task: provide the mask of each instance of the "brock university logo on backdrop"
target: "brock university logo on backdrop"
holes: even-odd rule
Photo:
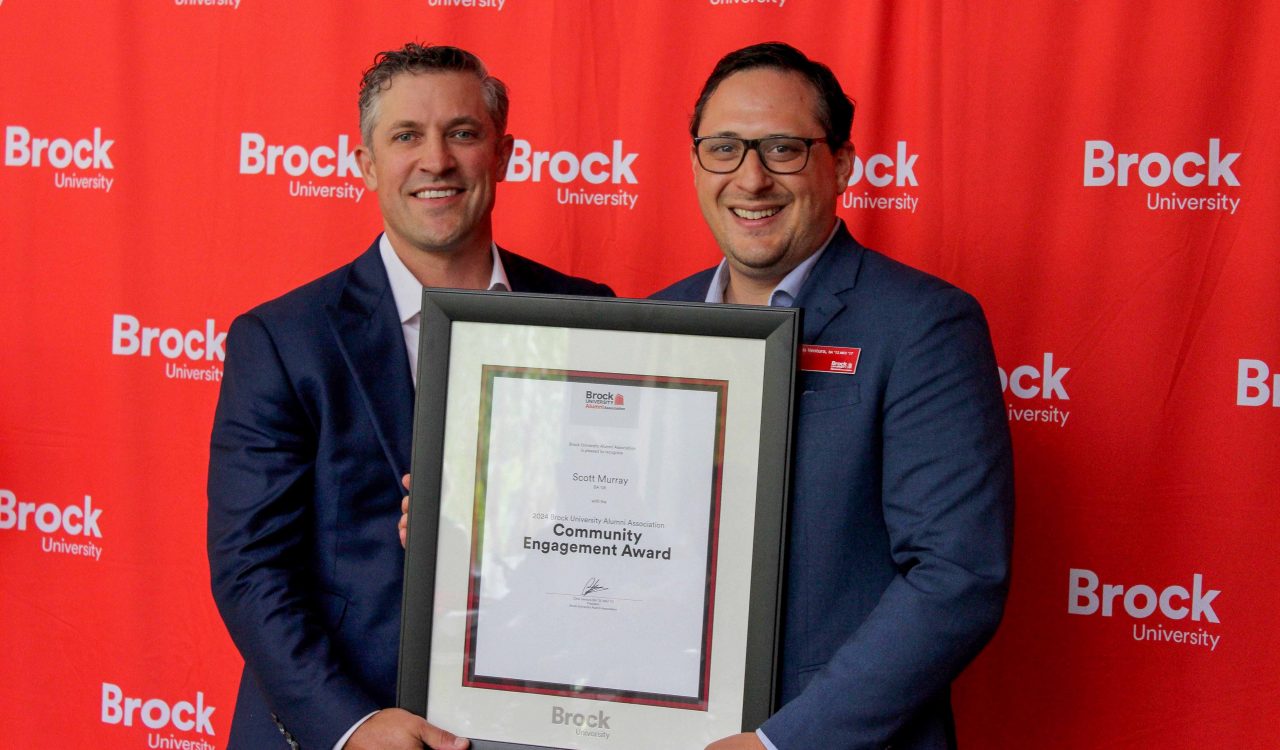
[[[729,8],[758,7],[765,6],[774,6],[778,9],[784,8],[788,2],[795,2],[798,0],[706,0],[710,5]]]
[[[223,376],[221,364],[224,360],[226,332],[221,330],[213,318],[206,318],[203,325],[195,328],[161,327],[127,313],[117,313],[112,316],[111,355],[162,362],[164,376],[169,379],[213,383],[220,382]]]
[[[238,10],[241,4],[242,0],[172,0],[173,6],[188,8],[218,10]]]
[[[1280,367],[1271,368],[1266,361],[1260,359],[1242,358],[1237,361],[1236,405],[1244,407],[1280,407]]]
[[[1072,615],[1107,618],[1125,616],[1132,620],[1131,635],[1133,640],[1155,645],[1202,648],[1212,652],[1217,650],[1222,636],[1214,632],[1212,627],[1221,623],[1214,607],[1221,591],[1209,587],[1205,574],[1195,573],[1191,576],[1191,588],[1174,584],[1161,589],[1145,584],[1105,584],[1094,570],[1071,568],[1069,572],[1068,613]]]
[[[874,210],[903,211],[915,214],[919,204],[919,196],[908,188],[920,186],[914,170],[920,155],[912,151],[907,141],[898,140],[891,154],[885,153],[860,154],[855,150],[849,183],[841,199],[841,205],[845,208],[854,208]]]
[[[217,709],[206,704],[204,691],[196,691],[192,699],[172,702],[159,697],[139,698],[128,695],[124,686],[104,681],[101,685],[101,706],[100,719],[103,724],[122,727],[144,727],[149,730],[145,747],[179,750],[216,750],[217,746],[207,741],[205,737],[214,737],[216,733],[212,725],[212,716]],[[173,735],[175,730],[188,736]]]
[[[1242,201],[1235,193],[1241,184],[1234,171],[1242,153],[1226,150],[1220,138],[1209,138],[1205,151],[1193,150],[1183,152],[1172,158],[1158,151],[1127,153],[1106,139],[1084,141],[1084,163],[1083,186],[1088,187],[1112,187],[1122,189],[1141,185],[1157,189],[1147,192],[1145,207],[1152,211],[1206,211],[1235,215]],[[1185,188],[1180,195],[1178,187]]]
[[[38,535],[40,550],[45,553],[68,555],[99,561],[103,554],[101,518],[104,510],[96,505],[91,495],[85,494],[82,501],[75,501],[62,505],[51,502],[26,500],[11,490],[0,488],[0,534]]]
[[[115,143],[102,126],[94,126],[91,131],[70,135],[58,133],[33,132],[23,125],[6,125],[4,137],[4,168],[53,170],[53,186],[58,189],[86,190],[110,193],[116,182],[115,167],[111,150]]]
[[[287,179],[287,195],[295,198],[350,201],[359,203],[367,193],[354,151],[360,140],[344,134],[336,136],[332,146],[324,144],[308,146],[293,144],[280,144],[271,142],[262,134],[255,132],[240,132],[239,137],[239,175],[268,176],[278,180]]]
[[[1042,423],[1064,428],[1072,413],[1065,406],[1070,397],[1063,381],[1072,368],[1055,365],[1055,354],[1047,351],[1037,364],[1020,364],[1007,371],[1003,366],[997,367],[1003,394],[1010,400],[1006,403],[1007,417],[1010,422]]]
[[[426,5],[431,8],[456,8],[486,11],[502,11],[508,2],[512,2],[512,0],[427,0]]]
[[[510,183],[535,183],[552,182],[556,184],[555,199],[558,205],[613,207],[634,210],[640,193],[626,186],[639,185],[634,169],[639,153],[627,151],[623,140],[615,138],[607,151],[602,150],[579,154],[565,150],[553,152],[537,150],[531,142],[516,138],[505,178]]]

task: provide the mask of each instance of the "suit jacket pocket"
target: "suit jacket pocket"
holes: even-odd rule
[[[811,385],[808,389],[802,392],[798,409],[800,413],[810,413],[831,410],[849,406],[859,403],[860,399],[859,383],[850,383],[829,387],[821,387],[827,383],[809,381]],[[846,375],[831,375],[827,378],[846,378],[851,377]]]

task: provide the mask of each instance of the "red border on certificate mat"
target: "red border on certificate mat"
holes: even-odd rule
[[[476,488],[473,517],[471,566],[467,600],[467,625],[465,635],[465,667],[461,684],[466,687],[563,696],[706,711],[708,702],[715,592],[728,382],[723,380],[484,365],[482,376],[476,470]],[[486,494],[489,427],[491,418],[493,378],[500,376],[657,388],[676,388],[712,391],[717,393],[716,437],[713,466],[703,633],[702,666],[697,696],[682,696],[624,690],[602,687],[550,683],[475,674],[475,656]]]

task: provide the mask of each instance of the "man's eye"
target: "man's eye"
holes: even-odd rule
[[[737,153],[741,147],[739,144],[732,142],[724,142],[722,143],[714,143],[709,146],[710,150],[713,154],[722,155],[731,155]]]
[[[450,133],[450,138],[456,140],[460,140],[464,141],[475,140],[479,138],[479,133],[472,130],[455,130]]]
[[[767,152],[772,155],[782,156],[793,155],[801,151],[794,143],[786,142],[781,143],[772,143],[767,146]]]
[[[402,132],[393,135],[392,138],[394,142],[409,142],[413,140],[416,134],[412,132]]]

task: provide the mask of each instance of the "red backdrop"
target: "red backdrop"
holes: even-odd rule
[[[686,124],[698,87],[720,54],[752,42],[781,38],[831,65],[859,104],[853,134],[863,171],[839,210],[861,241],[969,289],[990,316],[1015,443],[1018,497],[1014,586],[1000,634],[956,685],[961,743],[974,748],[1269,748],[1280,734],[1280,649],[1276,641],[1280,385],[1278,165],[1280,161],[1280,5],[1273,3],[903,3],[713,0],[655,2],[383,0],[368,3],[157,0],[82,3],[0,0],[0,227],[0,746],[27,747],[89,743],[99,747],[224,747],[240,663],[210,600],[204,546],[206,446],[221,367],[220,337],[235,314],[350,260],[381,226],[375,199],[334,153],[357,144],[356,84],[375,52],[415,39],[473,48],[513,90],[512,133],[553,160],[536,175],[519,161],[498,196],[497,237],[505,246],[640,297],[718,259],[692,193]],[[598,151],[610,159],[607,179],[568,177],[570,163]],[[255,143],[287,149],[268,175]],[[145,702],[125,727],[121,697]],[[1125,590],[1096,603],[1108,584]]]

